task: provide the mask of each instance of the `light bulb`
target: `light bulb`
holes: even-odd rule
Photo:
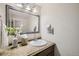
[[[33,8],[33,12],[36,13],[37,11],[37,9],[35,8]]]
[[[22,4],[18,4],[17,2],[16,6],[21,7],[23,7]]]
[[[30,6],[28,6],[27,5],[26,10],[31,10]]]

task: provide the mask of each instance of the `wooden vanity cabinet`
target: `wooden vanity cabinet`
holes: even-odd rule
[[[36,56],[54,56],[54,45],[51,46],[44,50],[35,55]]]

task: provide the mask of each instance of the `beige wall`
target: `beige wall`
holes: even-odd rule
[[[5,22],[5,4],[0,4],[0,12],[1,18],[0,18],[3,22],[4,24]],[[5,39],[4,41],[1,39],[0,40],[1,42],[0,41],[0,47],[1,45],[1,43],[3,44],[3,43],[2,42],[5,42],[7,41]],[[0,29],[1,31],[1,27]],[[1,36],[1,35],[0,34],[0,36]],[[6,44],[7,43],[5,43],[5,44]]]
[[[56,53],[55,51],[56,55],[79,55],[79,45],[78,47],[79,43],[79,4],[39,4],[42,6],[41,11],[41,32],[43,39],[46,39],[56,43],[57,47],[56,48]],[[52,26],[53,28],[54,26],[54,32],[55,34],[54,35],[47,33],[47,27],[50,23]]]
[[[1,18],[5,24],[5,4],[1,4],[0,2],[0,12]]]

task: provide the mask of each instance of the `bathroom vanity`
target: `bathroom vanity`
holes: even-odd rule
[[[19,46],[18,44],[18,47],[13,49],[10,49],[10,47],[7,49],[6,50],[2,55],[5,56],[54,56],[54,48],[55,44],[53,43],[48,41],[48,43],[46,45],[37,47],[35,46],[30,45],[28,41],[28,45],[24,46]]]
[[[54,56],[54,45],[51,46],[40,52],[34,55],[35,56]]]

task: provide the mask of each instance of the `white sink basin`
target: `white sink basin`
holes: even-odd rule
[[[42,46],[47,44],[47,41],[46,41],[42,39],[38,39],[36,40],[30,41],[30,44],[33,46]]]

